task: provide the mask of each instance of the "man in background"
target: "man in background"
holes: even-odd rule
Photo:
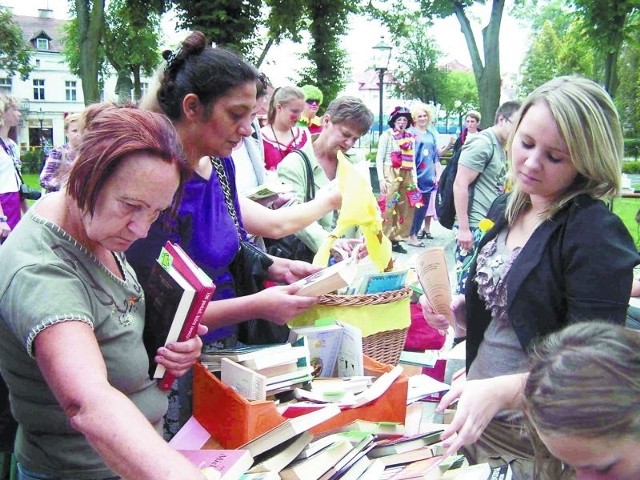
[[[454,232],[456,236],[456,248],[455,253],[457,284],[456,293],[463,294],[469,265],[481,236],[478,226],[479,222],[486,216],[491,205],[498,195],[503,194],[506,172],[506,159],[505,144],[512,130],[514,122],[512,117],[520,107],[520,102],[510,101],[502,104],[496,111],[494,125],[468,138],[462,148],[453,188],[456,217]]]

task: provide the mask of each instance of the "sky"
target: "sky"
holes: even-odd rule
[[[383,35],[386,43],[390,44],[391,40],[388,33],[379,23],[355,16],[351,21],[349,31],[342,43],[349,55],[352,77],[357,78],[372,65],[373,48]],[[517,74],[528,44],[528,31],[522,24],[510,17],[505,9],[501,27],[501,45],[500,54],[503,77]],[[288,42],[272,47],[261,69],[268,75],[274,85],[285,85],[297,77],[297,72],[303,65],[296,55],[304,51],[304,46]],[[452,16],[438,21],[427,33],[435,38],[440,49],[444,54],[446,61],[456,60],[470,67],[471,63],[467,47],[458,21]],[[68,0],[0,0],[0,5],[11,6],[15,14],[36,16],[38,7],[52,9],[56,18],[67,18]],[[476,5],[469,15],[474,20],[476,40],[480,48],[480,29],[488,17],[490,10],[488,5]],[[168,49],[185,35],[175,33],[175,23],[171,15],[166,15],[162,23]],[[391,70],[400,62],[392,53]],[[287,66],[282,68],[285,61]]]

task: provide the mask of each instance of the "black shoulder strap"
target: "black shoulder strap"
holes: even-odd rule
[[[304,163],[306,175],[306,185],[305,202],[312,200],[315,196],[315,186],[312,168],[311,167],[310,161],[306,153],[299,149],[296,149],[292,152],[298,153],[301,157]]]

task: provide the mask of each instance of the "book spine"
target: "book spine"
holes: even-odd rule
[[[184,325],[178,338],[179,343],[190,339],[196,335],[198,326],[201,320],[215,290],[215,285],[205,286],[197,292],[186,319]],[[158,385],[161,390],[166,391],[170,390],[176,376],[166,371],[163,376],[158,382]]]

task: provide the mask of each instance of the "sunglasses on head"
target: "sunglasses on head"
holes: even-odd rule
[[[306,102],[308,104],[318,104],[319,106],[320,101],[317,99],[307,99]]]

